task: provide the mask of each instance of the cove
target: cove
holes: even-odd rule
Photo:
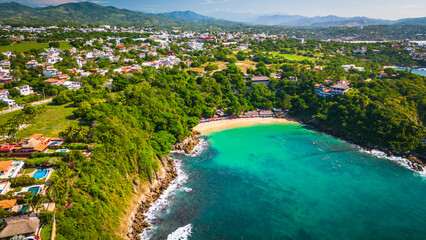
[[[399,239],[424,239],[426,232],[425,224],[426,216],[426,183],[425,178],[414,172],[401,166],[397,162],[375,156],[362,151],[356,146],[324,134],[313,131],[299,124],[277,124],[236,128],[207,135],[208,147],[198,156],[175,155],[174,157],[183,163],[181,167],[188,180],[167,197],[168,207],[156,209],[153,213],[152,228],[148,235],[150,239],[165,239],[177,236],[192,239]]]

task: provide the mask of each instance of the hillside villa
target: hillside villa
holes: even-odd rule
[[[52,143],[62,143],[63,140],[59,138],[55,138],[53,139],[49,137],[44,137],[43,134],[34,134],[29,137],[22,139],[19,143],[11,144],[7,143],[3,144],[0,148],[0,156],[21,157],[27,157],[31,156],[33,152],[44,152],[48,150],[48,146]]]
[[[15,161],[12,160],[8,161],[0,161],[0,179],[4,179],[15,178],[18,174],[24,165],[26,163],[23,161]]]
[[[251,78],[252,83],[255,84],[260,84],[269,85],[270,81],[269,77],[265,76],[255,76]]]
[[[343,95],[344,94],[351,89],[349,86],[350,85],[349,81],[345,80],[344,80],[337,82],[337,83],[330,86],[330,87],[322,85],[323,84],[315,84],[315,91],[319,96],[323,97],[339,95]]]
[[[352,65],[354,64],[350,65],[343,65],[340,67],[344,68],[344,71],[347,72],[351,69],[353,69],[359,71],[364,71],[364,67],[356,67],[356,65]]]

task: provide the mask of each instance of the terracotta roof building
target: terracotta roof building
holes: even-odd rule
[[[10,161],[0,161],[0,170],[1,174],[4,174],[4,172],[7,172],[10,166],[11,166],[13,162],[12,160]]]
[[[16,205],[17,201],[17,199],[13,199],[9,200],[1,200],[0,202],[0,206],[1,208],[7,210],[5,209],[10,209],[14,207]]]

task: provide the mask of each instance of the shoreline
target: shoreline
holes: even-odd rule
[[[330,128],[327,128],[319,124],[314,121],[302,121],[304,125],[308,125],[312,127],[314,131],[323,133],[349,143],[356,145],[365,151],[369,152],[377,150],[383,152],[388,158],[395,157],[400,157],[406,160],[410,170],[417,172],[426,172],[426,164],[423,157],[421,155],[408,153],[400,152],[394,150],[390,150],[380,146],[367,143],[363,142],[351,137],[338,133],[334,130]]]
[[[290,118],[282,118],[266,117],[264,118],[260,117],[255,118],[240,118],[221,120],[201,123],[194,127],[193,131],[200,133],[201,135],[205,135],[211,133],[230,129],[234,128],[265,124],[298,124],[297,120]]]
[[[132,200],[129,209],[133,209],[130,213],[126,214],[125,218],[127,221],[126,227],[127,231],[120,234],[125,239],[136,240],[140,239],[139,235],[142,231],[151,225],[145,221],[146,218],[144,214],[150,207],[161,195],[168,187],[170,183],[177,177],[177,175],[174,164],[174,160],[172,158],[164,157],[160,159],[163,165],[159,171],[155,173],[154,177],[156,177],[152,183],[147,182],[142,184],[134,181],[132,182],[136,185],[135,187],[135,195]],[[140,188],[138,192],[136,188]]]

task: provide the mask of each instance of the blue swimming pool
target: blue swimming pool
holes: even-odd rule
[[[50,171],[45,169],[43,170],[37,170],[33,175],[33,177],[37,179],[38,180],[42,178],[47,177],[47,175],[48,175]]]
[[[57,152],[62,153],[66,153],[70,151],[67,149],[60,149],[55,152]]]
[[[23,215],[26,211],[28,207],[25,205],[26,206],[22,206],[20,210],[20,211]]]
[[[37,195],[38,191],[39,191],[40,187],[32,187],[28,189],[28,192],[33,192],[33,196]]]

